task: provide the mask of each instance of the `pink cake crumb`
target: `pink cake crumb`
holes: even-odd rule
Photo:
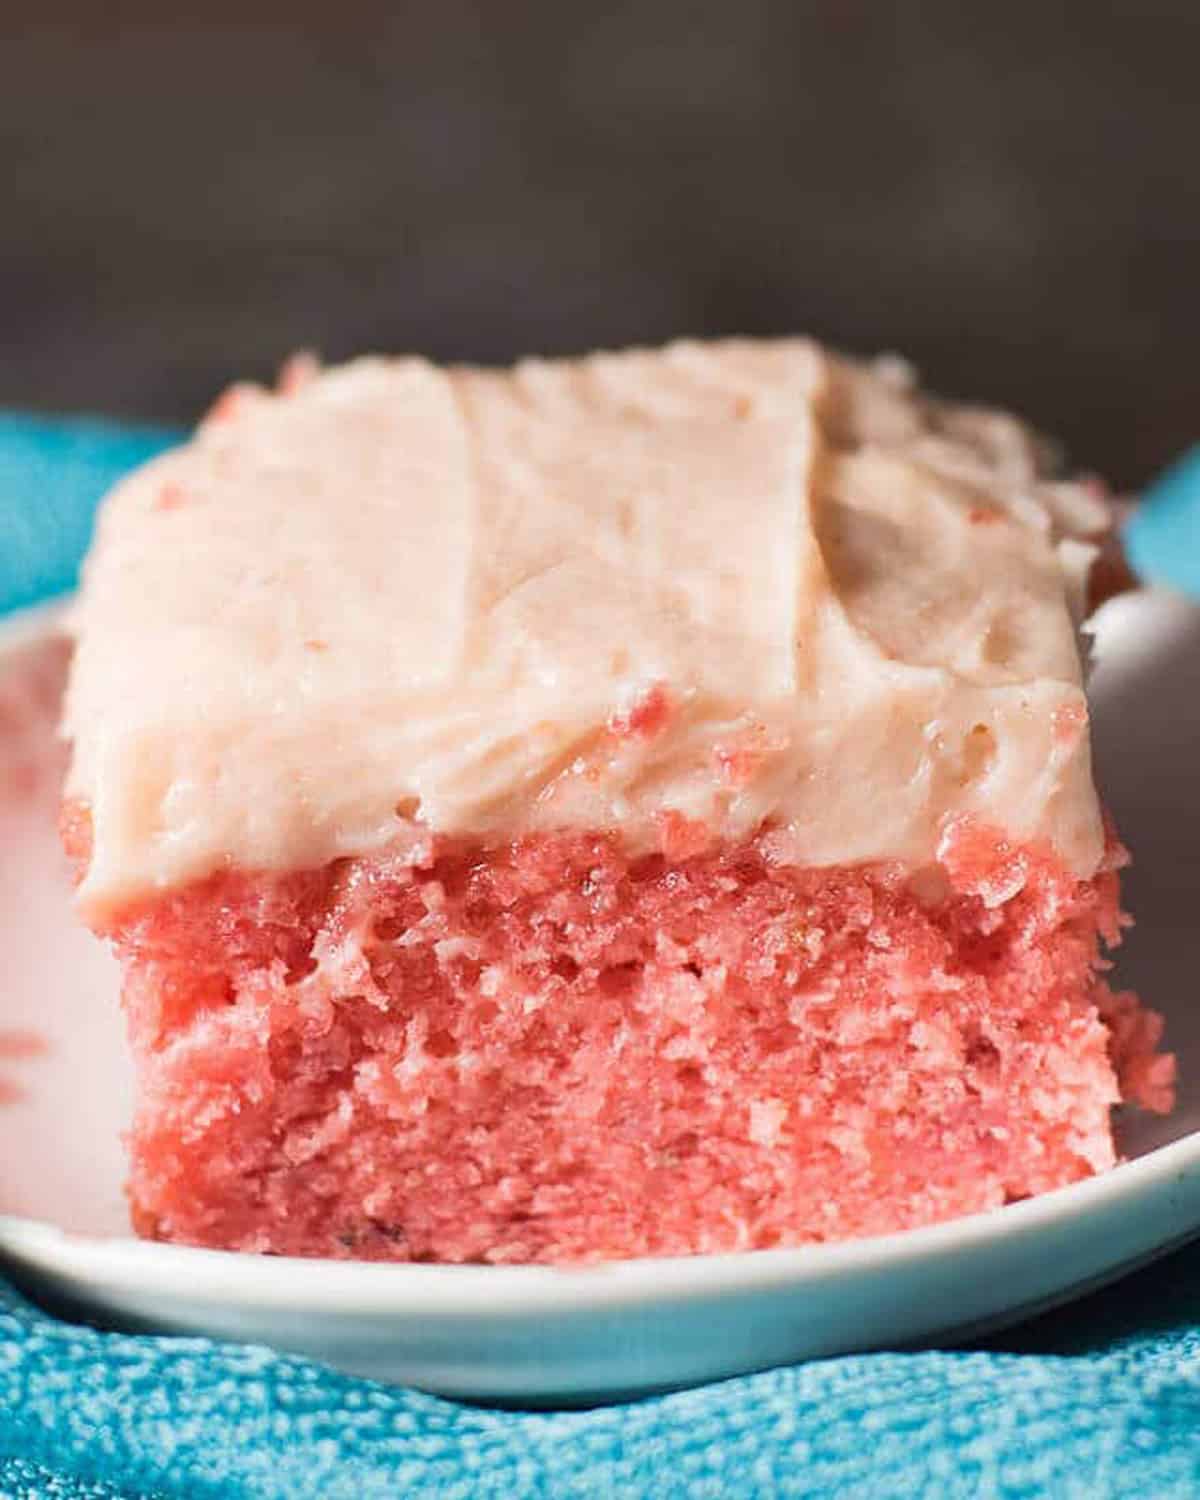
[[[793,1245],[898,1230],[992,1207],[1080,1179],[1115,1162],[1109,1110],[1122,1097],[1169,1109],[1174,1060],[1158,1053],[1160,1018],[1103,984],[1101,945],[1120,936],[1115,846],[1094,880],[1077,881],[1052,853],[961,822],[947,828],[934,877],[913,881],[892,865],[797,870],[771,862],[769,835],[741,847],[692,851],[687,828],[666,830],[669,854],[631,858],[610,835],[543,835],[493,849],[440,838],[420,868],[399,852],[338,861],[317,872],[288,875],[222,874],[126,913],[110,932],[124,961],[126,1013],[140,1077],[129,1192],[138,1231],[159,1239],[245,1250],[390,1260],[565,1262]],[[67,808],[66,842],[86,861],[87,812]]]

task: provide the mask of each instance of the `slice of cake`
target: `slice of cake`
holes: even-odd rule
[[[1109,510],[1095,488],[1054,478],[1043,448],[1013,419],[921,398],[897,361],[862,367],[793,340],[686,344],[490,372],[370,358],[325,373],[294,365],[277,393],[235,387],[185,447],[142,468],[106,502],[83,585],[66,724],[75,751],[63,816],[84,918],[118,949],[138,1084],[129,1191],[137,1230],[169,1241],[279,1253],[415,1260],[558,1261],[788,1245],[917,1226],[1066,1184],[1114,1163],[1110,1110],[1121,1098],[1169,1108],[1173,1061],[1157,1053],[1159,1019],[1105,984],[1103,949],[1119,940],[1118,846],[1093,790],[1077,628]]]

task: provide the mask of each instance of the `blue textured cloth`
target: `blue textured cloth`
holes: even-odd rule
[[[1143,495],[1142,503],[1126,525],[1124,536],[1125,546],[1131,562],[1137,572],[1151,581],[1172,585],[1196,598],[1200,598],[1200,448],[1198,444],[1166,471]]]
[[[160,428],[126,427],[99,420],[64,421],[0,411],[0,615],[71,589],[86,547],[97,501],[119,476],[177,440],[179,435]]]
[[[303,1360],[198,1340],[123,1336],[59,1323],[11,1297],[0,1297],[0,1495],[177,1498],[181,1500],[425,1500],[524,1500],[528,1497],[737,1500],[741,1497],[1051,1497],[1056,1500],[1200,1495],[1200,1255],[1194,1249],[1005,1341],[1009,1351],[869,1355],[827,1360],[623,1406],[578,1413],[538,1414],[488,1411],[342,1377]]]
[[[150,1500],[342,1500],[403,1497],[469,1500],[613,1496],[734,1500],[739,1496],[990,1497],[1170,1497],[1200,1495],[1200,1248],[1191,1248],[1073,1307],[973,1350],[835,1358],[616,1408],[561,1414],[494,1412],[350,1379],[299,1359],[194,1339],[125,1336],[72,1325],[36,1309],[0,1282],[0,1496],[14,1500]],[[76,572],[97,497],[118,473],[174,440],[171,433],[0,416],[0,611],[68,588]],[[1194,511],[1175,498],[1156,545],[1146,526],[1138,561],[1177,578],[1173,557],[1200,512],[1200,466]]]

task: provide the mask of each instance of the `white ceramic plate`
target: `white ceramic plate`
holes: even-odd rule
[[[1099,1178],[1010,1207],[923,1230],[841,1245],[674,1260],[634,1261],[578,1270],[385,1265],[265,1258],[139,1243],[128,1234],[122,1199],[120,1136],[130,1089],[112,961],[74,924],[54,833],[52,777],[0,812],[0,1181],[0,1266],[37,1295],[104,1323],[256,1340],[311,1355],[348,1370],[454,1395],[532,1404],[606,1399],[708,1380],[820,1355],[949,1339],[1005,1323],[1112,1279],[1200,1230],[1200,1026],[1193,1014],[1196,893],[1200,890],[1200,801],[1194,790],[1200,758],[1200,612],[1165,595],[1116,600],[1102,617],[1102,658],[1094,684],[1099,760],[1109,802],[1139,859],[1126,888],[1139,922],[1122,959],[1121,976],[1165,1011],[1181,1071],[1180,1106],[1166,1122],[1136,1116],[1120,1126],[1127,1163]],[[0,662],[9,674],[53,625],[46,615],[6,625]],[[23,732],[47,740],[49,718]],[[22,774],[0,754],[0,778]]]

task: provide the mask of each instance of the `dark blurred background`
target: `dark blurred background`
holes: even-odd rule
[[[1067,3],[982,0],[731,0],[727,3],[432,0],[427,3],[143,4],[0,4],[0,404],[188,419],[233,375],[264,376],[301,344],[334,358],[371,348],[486,361],[694,333],[810,331],[853,349],[900,348],[938,388],[1020,407],[1066,439],[1078,460],[1133,483],[1200,434],[1196,339],[1200,331],[1200,2]]]

